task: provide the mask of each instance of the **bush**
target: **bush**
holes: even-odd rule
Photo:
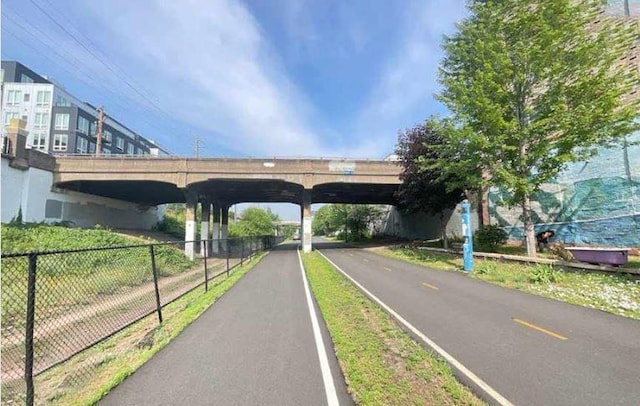
[[[474,242],[477,250],[479,251],[496,252],[500,245],[506,243],[508,237],[506,232],[500,227],[496,225],[486,225],[481,227],[474,233]]]
[[[559,272],[555,270],[552,266],[539,264],[533,270],[530,275],[529,279],[531,283],[540,284],[545,284],[558,282],[560,280],[560,276]]]

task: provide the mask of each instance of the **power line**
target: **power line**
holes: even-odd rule
[[[120,76],[120,78],[128,87],[145,100],[159,112],[164,115],[168,116],[170,115],[148,97],[135,87],[124,75],[120,74],[106,62],[90,48],[88,47],[81,41],[63,25],[54,17],[37,3],[33,0],[29,1],[37,8],[50,20],[84,49],[86,51],[111,72],[115,75]],[[98,49],[98,47],[92,44],[94,48]]]

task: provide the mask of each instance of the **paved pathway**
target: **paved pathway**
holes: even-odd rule
[[[425,336],[443,349],[512,403],[518,405],[640,405],[640,322],[603,312],[548,299],[504,288],[467,277],[461,273],[431,270],[382,256],[360,249],[347,249],[340,245],[316,243],[315,247],[355,280],[398,314]]]
[[[314,333],[295,244],[283,246],[270,253],[251,271],[178,337],[104,398],[101,404],[107,405],[326,405],[332,397],[342,404],[352,404],[338,366],[327,331],[322,320],[317,324],[324,340],[330,374],[323,377],[319,353]],[[330,393],[328,381],[335,385],[335,395]]]

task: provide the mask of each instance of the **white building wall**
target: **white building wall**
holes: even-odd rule
[[[31,148],[30,147],[34,134],[44,134],[46,140],[44,152],[49,150],[50,134],[52,115],[52,108],[55,98],[54,90],[55,86],[51,84],[31,83],[3,83],[2,111],[3,133],[4,136],[4,128],[10,123],[6,122],[7,113],[18,113],[17,119],[26,117],[26,124],[25,129],[29,134],[27,141],[27,148]],[[37,95],[38,91],[46,91],[50,92],[49,103],[45,106],[39,106],[37,103]],[[8,91],[21,91],[21,100],[16,104],[8,104],[7,96]],[[47,113],[48,119],[43,127],[35,128],[34,126],[36,113]],[[24,101],[24,94],[29,94],[29,101]]]
[[[1,169],[1,223],[6,223],[15,218],[21,208],[23,221],[28,222],[49,222],[70,221],[75,225],[81,227],[92,227],[98,224],[106,227],[128,229],[150,229],[164,216],[165,206],[153,207],[141,207],[133,203],[60,189],[53,188],[53,173],[35,168],[24,170],[16,169],[9,166],[9,159],[3,157]]]

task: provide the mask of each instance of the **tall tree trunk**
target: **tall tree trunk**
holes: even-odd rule
[[[448,249],[448,243],[446,231],[447,224],[444,220],[444,214],[445,213],[441,212],[440,217],[440,223],[441,231],[440,233],[442,237],[443,241],[443,247],[444,249]]]
[[[527,255],[534,258],[537,257],[536,248],[536,241],[533,222],[532,220],[531,207],[530,197],[528,194],[524,196],[522,207],[523,213],[523,219],[526,239]]]

